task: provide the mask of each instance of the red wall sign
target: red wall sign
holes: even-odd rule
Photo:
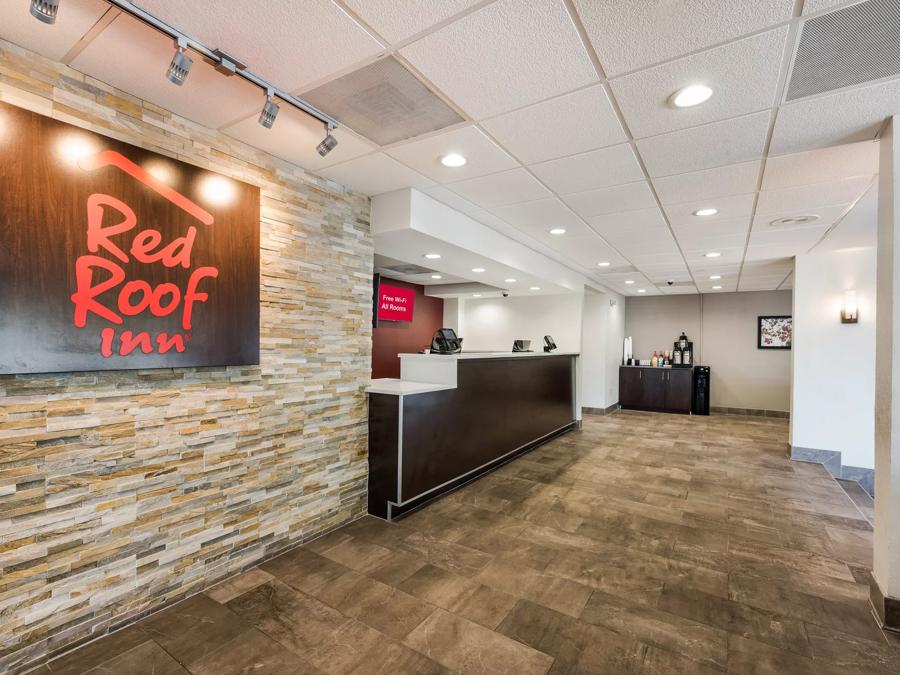
[[[0,104],[0,127],[5,131],[0,153],[0,374],[259,363],[259,188],[5,104]]]
[[[402,321],[411,322],[413,318],[414,298],[415,294],[414,290],[381,284],[379,289],[378,316],[379,320]]]

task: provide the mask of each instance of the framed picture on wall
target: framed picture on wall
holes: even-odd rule
[[[758,349],[791,349],[792,339],[792,316],[789,315],[785,316],[758,316]]]

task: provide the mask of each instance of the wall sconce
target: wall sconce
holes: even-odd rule
[[[847,290],[844,294],[843,304],[841,310],[841,324],[854,324],[858,323],[858,307],[856,290]]]

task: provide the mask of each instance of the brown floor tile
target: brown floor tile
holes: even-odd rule
[[[49,672],[55,675],[77,675],[113,659],[118,656],[151,639],[146,633],[136,626],[130,626],[95,641],[91,642],[76,650],[47,663],[43,672]]]
[[[129,675],[188,675],[189,671],[183,667],[168,653],[154,641],[147,641],[90,670],[86,671],[86,675],[119,675],[127,673]]]
[[[438,609],[406,638],[405,644],[455,672],[489,675],[500,673],[515,673],[519,675],[545,675],[553,663],[552,657],[460,617]]]
[[[204,658],[190,670],[195,675],[318,675],[322,672],[300,656],[292,652],[256,629],[252,629],[241,634]]]
[[[217,602],[224,604],[248,591],[273,579],[273,576],[259,568],[254,568],[220,583],[206,591],[206,595]]]
[[[201,593],[141,621],[137,625],[179,662],[190,668],[211,653],[250,628],[249,624],[229,609]]]
[[[591,588],[571,580],[537,571],[531,568],[508,561],[499,559],[490,563],[476,578],[481,583],[514,596],[530,600],[574,617],[579,615],[587,602],[592,592]]]

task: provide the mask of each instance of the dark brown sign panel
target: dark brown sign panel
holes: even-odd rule
[[[0,373],[23,373],[254,364],[259,362],[259,188],[15,107],[0,103]]]

